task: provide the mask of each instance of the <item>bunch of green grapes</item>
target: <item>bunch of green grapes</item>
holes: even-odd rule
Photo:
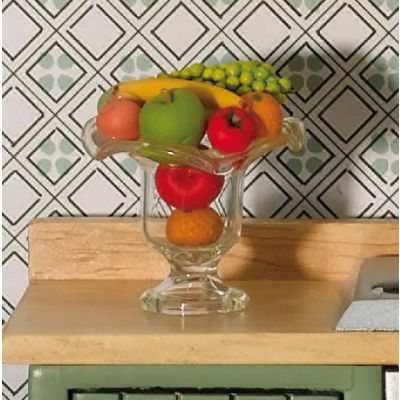
[[[262,62],[257,60],[241,60],[227,64],[206,66],[200,63],[196,63],[186,67],[179,71],[175,70],[168,73],[162,72],[157,76],[191,80],[208,83],[225,88],[240,95],[253,91],[267,92],[275,96],[282,103],[285,99],[285,95],[290,91],[292,86],[289,78],[277,76],[275,68],[271,64]]]

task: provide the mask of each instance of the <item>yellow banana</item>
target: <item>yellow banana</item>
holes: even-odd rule
[[[196,93],[202,102],[206,109],[210,109],[221,108],[233,106],[239,106],[240,101],[240,97],[234,93],[220,87],[200,82],[180,79],[164,78],[147,78],[149,79],[127,81],[119,83],[116,87],[115,92],[123,97],[128,97],[125,95],[133,94],[146,101],[160,94],[164,89],[185,88],[192,90]]]

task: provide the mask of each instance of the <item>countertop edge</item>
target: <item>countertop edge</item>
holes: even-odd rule
[[[91,364],[103,365],[200,364],[272,364],[289,365],[293,364],[312,365],[326,364],[333,365],[398,365],[398,332],[328,332],[325,333],[234,333],[229,335],[209,334],[119,335],[117,342],[114,335],[50,335],[3,335],[3,363],[10,364],[86,365]]]

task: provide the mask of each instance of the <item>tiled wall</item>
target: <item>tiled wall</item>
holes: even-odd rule
[[[273,62],[282,73],[291,76],[297,92],[286,105],[287,112],[303,119],[307,128],[306,148],[296,155],[284,150],[274,152],[252,166],[247,175],[244,214],[253,217],[296,218],[397,217],[398,193],[398,0],[195,0],[102,0],[96,1],[74,0],[5,0],[3,4],[3,275],[3,320],[7,320],[21,297],[27,282],[27,249],[26,226],[36,216],[63,215],[133,215],[137,213],[140,184],[136,164],[125,156],[102,163],[92,162],[84,152],[79,139],[82,124],[95,113],[96,102],[100,93],[118,80],[153,75],[161,69],[180,68],[195,60],[209,63],[226,62],[235,58],[259,58]],[[27,393],[25,368],[6,367],[3,398],[24,399]]]

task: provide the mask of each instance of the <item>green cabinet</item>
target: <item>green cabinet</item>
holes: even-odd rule
[[[228,393],[224,394],[187,394],[183,393],[185,394],[180,394],[180,396],[181,400],[229,400],[229,395]]]
[[[123,393],[122,395],[122,399],[125,400],[176,400],[176,395],[174,394],[142,394],[134,393],[136,394]]]
[[[30,366],[29,399],[36,400],[245,400],[381,400],[383,391],[382,384],[382,368],[377,366],[261,366],[174,365],[167,366]]]
[[[309,397],[311,396],[303,396],[299,395],[301,396],[296,396],[296,400],[331,400],[334,398],[331,396],[322,396],[316,395],[318,396],[312,396],[312,398]],[[339,399],[339,397],[335,397],[338,399]]]
[[[117,394],[111,394],[91,393],[82,393],[80,394],[74,394],[72,398],[74,400],[119,400],[119,395]]]
[[[238,399],[236,400],[285,400],[288,398],[283,395],[261,395],[253,396],[255,395],[249,396],[244,395],[242,396],[238,396]]]

